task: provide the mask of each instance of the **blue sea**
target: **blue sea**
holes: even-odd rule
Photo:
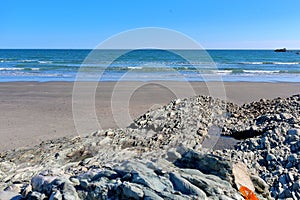
[[[138,81],[168,80],[173,81],[179,81],[184,79],[190,81],[204,81],[203,76],[210,77],[219,76],[223,81],[278,82],[300,82],[300,55],[295,50],[282,53],[269,50],[206,50],[210,58],[202,58],[203,53],[196,50],[177,50],[173,52],[162,50],[135,50],[131,51],[117,50],[101,50],[93,51],[93,57],[89,56],[92,50],[11,50],[0,49],[0,82],[31,81],[45,82],[50,81],[75,81],[79,71],[85,75],[88,82],[90,76],[98,72],[102,74],[98,81],[117,81],[121,80]],[[179,55],[184,54],[193,59],[186,59]]]

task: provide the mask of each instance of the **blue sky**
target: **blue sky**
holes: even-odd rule
[[[150,0],[96,0],[1,0],[0,15],[0,48],[93,48],[102,41],[115,34],[130,29],[145,27],[159,27],[173,29],[183,33],[193,38],[205,48],[248,48],[261,49],[286,47],[292,49],[300,49],[300,0],[253,0],[249,1],[237,0]]]

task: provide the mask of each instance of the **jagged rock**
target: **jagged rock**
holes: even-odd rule
[[[261,178],[258,176],[254,175],[250,177],[252,178],[251,179],[256,191],[259,193],[264,194],[262,195],[266,198],[269,197],[269,187],[267,183]]]
[[[138,200],[144,197],[144,193],[142,187],[139,185],[134,183],[124,182],[119,186],[118,190],[119,188],[118,192],[123,198],[134,199]]]
[[[246,166],[259,198],[270,199],[270,192],[273,199],[288,198],[300,199],[299,181],[300,163],[299,151],[300,147],[300,95],[295,95],[287,98],[265,99],[240,106],[210,97],[200,96],[179,100],[175,100],[164,106],[147,112],[135,120],[132,125],[126,128],[106,131],[98,131],[87,137],[63,138],[43,142],[34,148],[20,149],[0,153],[0,188],[19,192],[26,199],[61,199],[141,199],[196,199],[204,194],[210,199],[242,199],[233,182],[233,163],[242,162]],[[209,138],[219,138],[220,134],[228,136],[234,136],[240,139],[239,143],[217,150]]]
[[[218,176],[223,179],[225,180],[232,181],[232,176],[231,178],[232,170],[232,165],[229,161],[224,159],[224,158],[208,154],[203,154],[192,151],[188,151],[187,153],[183,155],[183,157],[175,162],[176,165],[184,168],[188,168],[197,169],[204,173],[208,174],[212,174]]]
[[[167,154],[167,160],[171,162],[173,162],[181,158],[181,154],[176,151],[177,150],[172,149],[168,151]]]
[[[80,199],[75,188],[72,184],[72,183],[66,180],[65,181],[62,186],[62,191],[63,199],[66,200],[80,200]]]
[[[147,188],[145,188],[143,189],[144,195],[144,200],[162,200],[164,199],[157,194],[151,190]]]
[[[139,162],[126,162],[120,167],[116,170],[124,176],[128,176],[131,178],[127,178],[127,180],[131,180],[131,182],[143,185],[143,186],[148,187],[155,191],[160,192],[166,189],[167,186],[163,183],[161,177],[160,179],[154,171],[154,170],[147,167],[146,165]],[[131,174],[129,176],[128,172],[129,173]]]
[[[35,191],[42,193],[45,193],[49,195],[49,193],[51,193],[52,188],[51,182],[57,178],[58,177],[47,176],[39,175],[32,177],[31,182],[32,190]]]
[[[61,191],[56,191],[52,193],[49,199],[50,200],[62,200],[62,196],[60,192]]]
[[[38,191],[32,191],[34,192],[29,193],[27,197],[25,197],[29,200],[42,200],[46,199],[46,196],[42,193],[36,192]]]
[[[106,169],[101,170],[98,174],[97,174],[93,177],[92,178],[93,181],[100,179],[102,177],[106,177],[110,179],[115,179],[119,177],[119,174],[116,172],[112,170]]]
[[[194,195],[201,199],[206,199],[206,195],[205,192],[188,181],[180,176],[179,174],[175,173],[170,173],[170,179],[173,184],[174,188],[174,189],[179,191],[183,194],[190,195]]]
[[[217,177],[218,176],[204,174],[199,171],[200,170],[190,169],[181,169],[179,173],[181,174],[181,176],[205,192],[208,196],[210,198],[224,195],[225,193],[228,195],[232,195],[237,193],[237,192],[232,186],[230,183]]]

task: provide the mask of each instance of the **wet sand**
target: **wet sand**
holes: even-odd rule
[[[21,147],[30,146],[38,144],[44,140],[73,135],[78,135],[74,124],[72,110],[72,102],[73,82],[48,82],[44,83],[36,82],[11,82],[9,83],[0,83],[0,108],[1,112],[0,119],[0,151]],[[112,94],[125,94],[132,92],[129,102],[122,102],[125,100],[121,98],[113,100],[119,105],[123,105],[117,111],[121,115],[128,110],[132,119],[137,117],[149,109],[166,104],[177,96],[175,91],[180,91],[181,95],[189,95],[186,84],[179,82],[169,82],[161,84],[145,83],[136,89],[137,82],[122,82],[122,87],[115,88],[116,82],[101,82],[98,87],[95,97],[95,105],[97,117],[102,129],[113,128],[119,127],[114,120],[111,108],[111,100]],[[300,83],[260,83],[238,82],[224,82],[227,100],[240,104],[246,103],[264,98],[285,97],[300,93]],[[196,94],[208,95],[209,91],[205,83],[201,82],[192,82],[191,84]],[[81,136],[95,131],[95,127],[87,127],[86,130],[80,132]],[[172,91],[166,86],[170,86],[177,89]]]

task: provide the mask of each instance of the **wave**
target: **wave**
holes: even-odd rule
[[[221,75],[225,75],[232,74],[233,71],[231,70],[213,70],[211,71],[215,74]]]
[[[0,71],[19,71],[23,70],[32,71],[37,71],[41,69],[39,68],[18,68],[9,67],[5,68],[0,68]]]
[[[236,64],[249,65],[269,65],[267,64],[272,65],[299,65],[300,63],[300,62],[277,62],[267,61],[264,61],[260,62],[239,62]]]
[[[263,74],[269,74],[280,73],[280,70],[243,70],[243,72],[248,73]]]
[[[38,63],[43,64],[50,64],[54,62],[50,61],[38,61]]]
[[[142,69],[143,69],[143,67],[126,67],[131,70],[134,70],[139,69],[137,70]]]
[[[34,62],[38,62],[38,60],[29,59],[26,59],[17,61],[18,62],[29,63]]]

